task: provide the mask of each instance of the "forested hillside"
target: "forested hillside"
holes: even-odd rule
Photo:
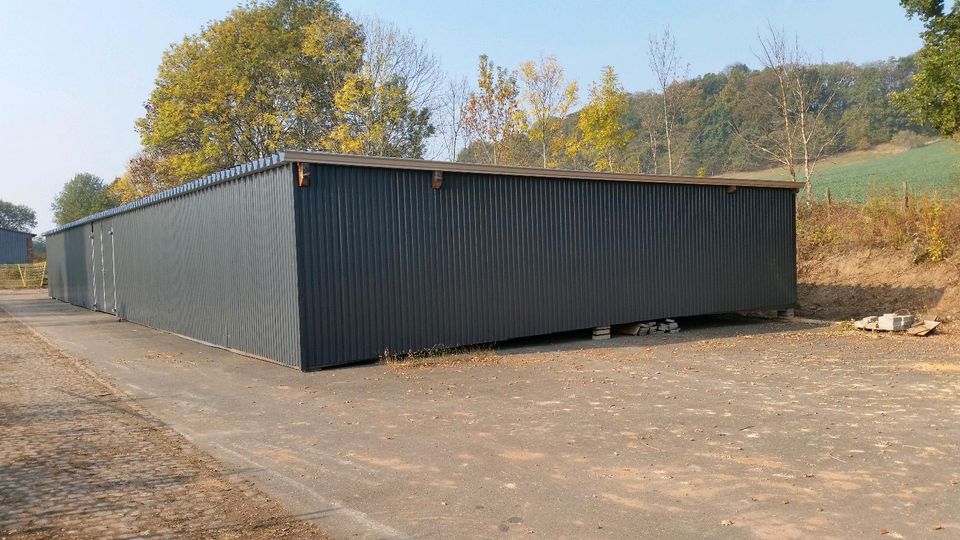
[[[744,64],[735,64],[718,73],[710,73],[668,85],[667,90],[673,174],[714,176],[732,171],[757,170],[784,166],[775,156],[758,147],[765,138],[775,145],[773,132],[781,131],[781,111],[777,106],[778,77],[774,69],[752,69]],[[908,87],[915,70],[914,58],[910,56],[860,65],[845,63],[810,65],[804,69],[818,79],[819,89],[812,96],[811,112],[823,121],[816,143],[823,145],[823,156],[864,149],[888,141],[901,130],[930,134],[929,129],[914,124],[891,100],[892,94]],[[607,133],[619,133],[620,140],[612,142],[606,166],[596,167],[583,144],[574,143],[589,137],[591,129],[581,122],[582,107],[562,120],[561,134],[568,142],[554,153],[554,166],[570,168],[593,168],[649,174],[670,174],[663,107],[663,91],[627,92],[608,80],[607,94],[622,92],[622,125],[618,128],[613,118],[608,121]],[[504,138],[501,162],[533,166],[541,165],[540,147],[528,126]],[[489,142],[477,140],[459,153],[458,159],[464,161],[489,162]],[[601,84],[585,107],[603,100]]]
[[[167,49],[159,66],[156,84],[136,125],[143,146],[122,177],[109,186],[111,201],[123,203],[219,170],[290,148],[405,158],[439,158],[468,162],[666,175],[714,175],[777,168],[812,191],[822,158],[883,143],[897,136],[935,135],[923,122],[937,123],[922,114],[924,99],[913,94],[925,57],[921,54],[858,65],[816,61],[800,47],[799,38],[772,26],[760,31],[750,64],[734,63],[719,73],[690,74],[679,45],[669,30],[650,35],[632,70],[649,70],[654,82],[652,89],[623,88],[615,66],[605,65],[586,89],[566,75],[561,59],[546,54],[513,67],[497,65],[495,59],[480,55],[475,76],[459,79],[447,76],[423,39],[380,19],[355,20],[332,2],[298,0],[255,3],[239,7]]]

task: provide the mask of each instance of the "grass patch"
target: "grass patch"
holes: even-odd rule
[[[945,195],[960,191],[960,143],[950,140],[942,140],[918,147],[907,149],[893,145],[884,145],[873,150],[852,152],[826,158],[818,164],[813,177],[814,197],[822,200],[829,187],[832,199],[865,202],[876,194],[892,190],[902,192],[902,182],[907,182],[914,195],[940,193]],[[787,173],[781,169],[770,169],[761,171],[729,174],[736,177],[789,180]]]

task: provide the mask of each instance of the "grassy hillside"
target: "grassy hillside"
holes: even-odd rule
[[[813,180],[815,196],[822,198],[828,186],[835,200],[845,199],[862,200],[872,194],[889,190],[901,191],[904,180],[909,183],[911,191],[930,193],[937,191],[943,193],[960,191],[960,143],[945,140],[906,150],[890,145],[883,145],[871,150],[845,153],[822,160],[814,174]],[[730,174],[723,176],[750,178],[790,179],[783,169],[769,169],[769,170]]]

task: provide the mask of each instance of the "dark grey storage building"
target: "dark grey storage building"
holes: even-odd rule
[[[32,240],[34,235],[32,233],[9,229],[0,228],[0,264],[22,264],[29,263],[32,255]]]
[[[493,166],[286,151],[46,232],[50,297],[308,371],[398,352],[481,343],[658,318],[789,307],[796,301],[795,230],[795,182],[651,176]]]

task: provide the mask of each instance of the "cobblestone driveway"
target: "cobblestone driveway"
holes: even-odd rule
[[[281,507],[248,483],[218,468],[218,463],[196,450],[190,443],[90,375],[79,363],[36,337],[32,332],[0,309],[0,538],[124,538],[139,537],[266,538],[285,537],[308,538],[321,536],[312,526],[286,514]]]

